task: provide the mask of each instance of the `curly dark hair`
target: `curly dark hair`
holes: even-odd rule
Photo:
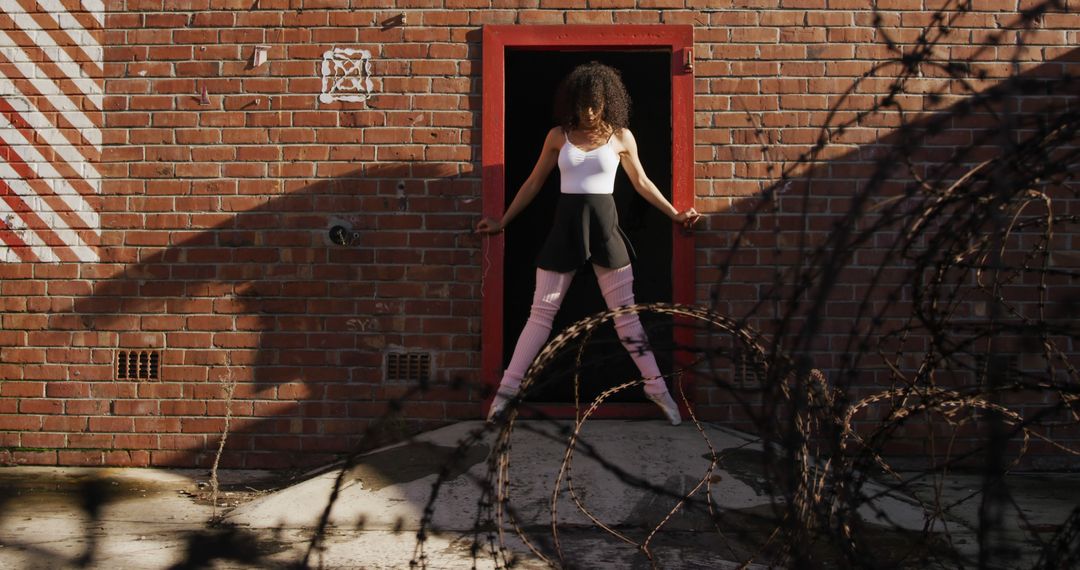
[[[602,107],[602,121],[616,131],[627,127],[630,113],[631,101],[619,72],[615,68],[595,61],[578,66],[561,81],[555,96],[554,117],[557,123],[567,130],[573,130],[581,124],[579,118],[587,107]]]

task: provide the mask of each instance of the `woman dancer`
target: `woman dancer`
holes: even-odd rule
[[[613,193],[616,171],[621,164],[636,191],[655,207],[689,229],[700,216],[693,208],[678,212],[644,173],[633,134],[627,128],[630,100],[617,69],[593,61],[575,68],[560,84],[555,101],[555,114],[559,125],[549,131],[536,164],[500,220],[483,218],[476,227],[478,233],[493,234],[501,232],[534,198],[556,163],[560,169],[561,193],[552,228],[537,260],[536,287],[528,320],[521,334],[486,418],[490,420],[501,414],[510,400],[518,393],[526,370],[550,336],[553,320],[577,269],[587,261],[591,263],[607,306],[613,308],[634,304],[631,252],[618,223]],[[616,331],[643,377],[646,397],[658,405],[673,426],[682,422],[678,407],[671,397],[636,313],[615,317]]]

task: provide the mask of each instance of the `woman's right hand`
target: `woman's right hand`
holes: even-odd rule
[[[685,229],[690,230],[698,222],[702,215],[696,211],[697,210],[692,207],[682,212],[679,212],[676,216],[671,219],[677,223],[682,224]]]
[[[491,218],[487,218],[485,217],[477,224],[476,233],[487,234],[494,234],[501,233],[504,228],[500,222]]]

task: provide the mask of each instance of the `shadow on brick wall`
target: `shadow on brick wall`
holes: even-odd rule
[[[1026,440],[1030,426],[1074,446],[1077,440],[1075,321],[1079,297],[1080,258],[1072,252],[1077,226],[1078,113],[1073,102],[1079,93],[1078,50],[992,85],[976,64],[934,60],[929,43],[906,59],[881,63],[832,104],[823,130],[761,126],[749,112],[741,136],[758,142],[772,183],[758,199],[736,200],[727,214],[713,216],[699,243],[716,263],[703,271],[714,309],[748,323],[768,338],[769,373],[748,387],[707,367],[696,383],[704,417],[730,423],[778,442],[790,441],[792,423],[775,421],[799,408],[784,391],[812,390],[811,385],[788,386],[788,379],[815,367],[827,372],[835,397],[837,427],[867,434],[867,453],[906,457],[919,467],[935,461],[980,465],[992,449],[1016,458],[1026,449],[1025,466],[1060,467],[1074,463],[1055,443]],[[989,402],[1021,413],[991,442],[979,407]],[[789,141],[804,136],[806,153],[788,157],[776,137]],[[888,88],[865,95],[863,85],[880,73],[893,77]],[[910,397],[937,400],[907,407]]]
[[[95,366],[78,366],[83,376],[63,382],[49,378],[49,396],[71,398],[63,426],[45,426],[46,431],[88,432],[86,443],[69,442],[69,447],[111,449],[105,456],[93,451],[73,452],[60,462],[208,466],[225,425],[227,389],[233,385],[231,430],[222,467],[287,467],[322,463],[355,448],[372,419],[382,416],[389,402],[411,395],[395,421],[383,423],[378,441],[397,440],[414,431],[478,413],[479,396],[465,385],[478,368],[479,238],[472,234],[478,181],[456,175],[456,165],[373,165],[279,196],[234,194],[236,184],[195,186],[208,194],[175,197],[176,203],[192,204],[189,228],[152,230],[158,222],[188,218],[168,211],[154,211],[154,197],[146,197],[147,231],[107,232],[105,237],[126,240],[104,255],[131,256],[150,250],[151,241],[169,244],[94,285],[94,295],[77,300],[69,310],[53,309],[47,324],[51,331],[71,331],[77,348],[91,353]],[[384,379],[386,355],[406,351],[428,353],[432,371],[418,394],[416,381]],[[159,378],[147,379],[117,363],[118,352],[138,353],[150,350],[160,352]],[[335,225],[345,233],[330,236]],[[257,184],[239,191],[260,191]],[[101,272],[120,265],[102,265]]]

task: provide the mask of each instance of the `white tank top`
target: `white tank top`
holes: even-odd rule
[[[560,150],[558,160],[561,182],[561,192],[565,194],[612,194],[616,175],[620,160],[618,155],[611,146],[610,138],[605,144],[590,151],[584,151],[569,142],[568,133],[564,133],[566,140]]]

